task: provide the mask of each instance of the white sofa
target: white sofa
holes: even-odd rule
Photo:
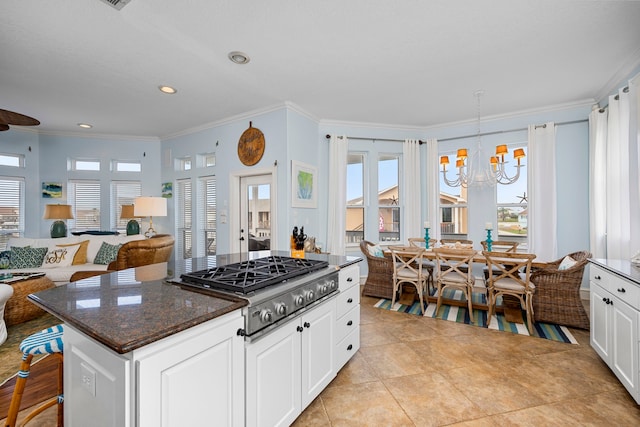
[[[88,245],[86,248],[86,263],[60,266],[48,264],[48,266],[41,267],[0,270],[0,272],[10,272],[14,273],[19,272],[44,272],[46,276],[58,286],[68,283],[73,273],[80,271],[106,271],[108,268],[108,264],[95,264],[94,261],[101,247],[103,242],[113,245],[118,245],[137,240],[145,240],[145,235],[82,235],[63,238],[10,238],[7,244],[7,250],[13,247],[22,247],[41,248],[45,247],[51,250],[62,245],[77,244],[88,240]]]
[[[13,288],[8,285],[0,283],[0,344],[4,343],[7,338],[7,332],[6,325],[4,319],[4,312],[6,303],[13,294]]]

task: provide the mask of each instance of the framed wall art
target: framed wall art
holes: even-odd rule
[[[42,182],[42,198],[62,198],[62,183]]]
[[[307,164],[293,160],[292,161],[292,207],[307,208],[317,208],[317,168]]]

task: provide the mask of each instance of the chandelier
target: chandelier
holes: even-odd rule
[[[497,183],[506,185],[511,184],[517,181],[520,175],[521,159],[525,157],[524,149],[520,148],[514,150],[513,155],[517,162],[515,175],[509,177],[505,169],[506,164],[510,162],[504,158],[508,153],[508,149],[506,145],[500,145],[496,146],[495,155],[489,155],[484,152],[481,142],[480,125],[480,97],[485,93],[481,89],[474,93],[477,99],[478,128],[477,129],[477,145],[469,157],[467,148],[462,148],[457,150],[456,168],[458,169],[457,178],[452,180],[447,177],[447,165],[450,164],[448,156],[440,156],[440,163],[442,166],[442,172],[445,183],[449,186],[454,187],[460,186],[465,187],[474,186],[478,187],[485,186],[491,186]]]

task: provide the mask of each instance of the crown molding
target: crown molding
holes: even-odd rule
[[[634,79],[634,76],[630,77],[634,72],[636,73],[640,72],[640,46],[632,56],[609,80],[595,95],[595,100],[599,103],[604,100],[610,95],[615,92],[621,87],[625,86],[628,82],[630,80]],[[608,101],[604,104],[608,104]]]

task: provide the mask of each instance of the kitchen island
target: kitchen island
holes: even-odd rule
[[[65,322],[65,426],[101,425],[136,426],[179,425],[246,425],[245,388],[246,382],[255,382],[255,378],[245,378],[247,343],[238,332],[244,327],[243,308],[248,304],[245,299],[214,291],[203,293],[184,288],[170,281],[185,272],[233,263],[246,258],[246,255],[223,255],[141,267],[94,277],[35,294],[28,297],[35,303]],[[359,258],[309,254],[313,257],[326,259],[334,268],[350,272],[350,287],[358,273],[357,263]],[[331,323],[329,334],[323,334],[330,338],[332,378],[348,359],[334,360],[338,343],[334,331],[339,328]],[[336,320],[336,307],[338,299],[334,294],[323,307],[323,312],[331,313],[323,318]],[[359,346],[359,327],[357,343],[349,345],[349,355],[353,355]],[[360,301],[349,294],[349,309]],[[304,316],[311,316],[318,310],[309,310]],[[250,257],[262,257],[265,253],[255,253]]]

